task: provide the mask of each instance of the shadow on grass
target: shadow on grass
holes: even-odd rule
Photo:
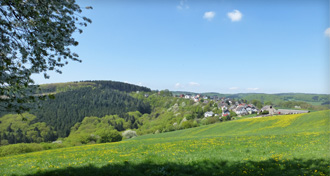
[[[193,161],[189,163],[156,163],[151,161],[147,161],[143,163],[136,164],[128,162],[127,161],[121,164],[109,164],[102,167],[98,167],[91,165],[80,167],[70,167],[62,169],[40,172],[33,174],[38,176],[57,175],[61,176],[64,175],[98,175],[131,176],[138,176],[151,175],[155,176],[194,175],[247,175],[275,175],[273,176],[288,175],[329,175],[329,161],[325,160],[303,160],[299,159],[280,161],[272,159],[258,162],[252,161],[240,162],[216,161],[207,160],[196,162]]]

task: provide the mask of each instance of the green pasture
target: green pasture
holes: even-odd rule
[[[14,155],[0,158],[0,175],[133,175],[235,175],[329,175],[330,163],[329,139],[330,135],[329,124],[329,111],[322,111],[299,115],[288,115],[258,118],[249,118],[188,129],[166,133],[146,135],[115,143],[97,144],[43,151],[19,155]]]

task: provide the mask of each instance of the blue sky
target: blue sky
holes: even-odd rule
[[[33,77],[37,84],[86,80],[113,80],[146,86],[154,90],[170,89],[174,91],[178,90],[200,92],[238,93],[245,92],[270,93],[295,92],[306,93],[329,93],[329,41],[330,37],[329,12],[329,0],[291,1],[270,1],[252,0],[248,1],[228,0],[217,1],[185,0],[153,1],[115,0],[79,0],[81,7],[92,6],[94,10],[84,10],[83,15],[92,19],[93,23],[84,29],[84,34],[74,36],[80,43],[78,47],[73,48],[84,62],[71,62],[62,69],[63,74],[51,73],[50,79],[45,80],[40,74]]]

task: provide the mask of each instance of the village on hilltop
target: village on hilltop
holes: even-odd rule
[[[221,114],[214,113],[213,111],[209,111],[204,113],[204,118],[215,116],[219,116],[219,118],[226,117],[231,115],[231,112],[235,112],[233,113],[238,116],[243,116],[253,114],[255,114],[259,116],[264,116],[281,115],[292,114],[309,113],[309,111],[307,110],[298,110],[301,108],[298,106],[294,107],[297,109],[276,109],[271,105],[266,105],[259,109],[253,104],[241,99],[236,100],[231,98],[222,97],[214,96],[209,96],[198,94],[194,95],[190,94],[181,94],[175,96],[178,97],[187,99],[191,99],[195,102],[200,102],[204,104],[208,104],[211,100],[212,101],[217,104],[220,109],[222,110]]]

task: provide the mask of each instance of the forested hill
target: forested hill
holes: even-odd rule
[[[129,95],[128,93],[134,91],[138,91],[151,92],[149,88],[142,87],[130,84],[111,81],[84,81],[82,82],[77,82],[65,83],[42,85],[41,87],[42,93],[49,93],[51,92],[55,93],[55,99],[52,99],[40,102],[42,108],[33,110],[30,112],[38,117],[33,122],[44,122],[53,127],[60,137],[65,137],[69,135],[71,127],[78,122],[80,122],[86,117],[91,116],[102,117],[106,115],[111,115],[115,114],[125,118],[127,112],[136,111],[143,113],[150,113],[150,105],[140,100]]]
[[[85,87],[90,87],[102,89],[110,89],[127,92],[140,91],[146,92],[150,92],[152,90],[150,88],[135,85],[121,82],[113,81],[81,81],[79,82],[58,83],[40,85],[40,89],[42,89],[37,93],[53,93],[66,92],[66,91],[79,89]]]

